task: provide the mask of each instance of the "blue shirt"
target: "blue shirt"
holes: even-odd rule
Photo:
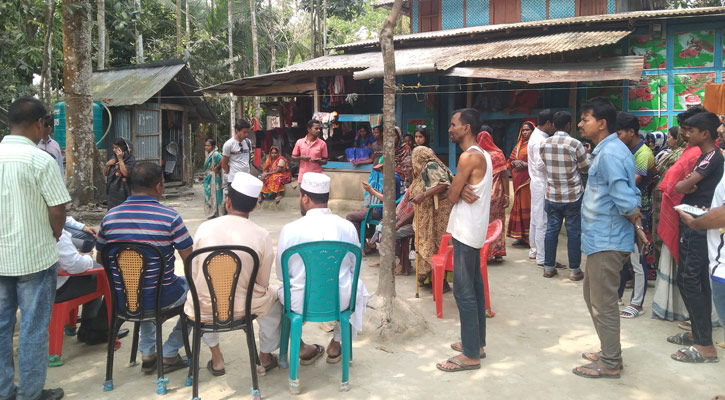
[[[634,158],[629,148],[619,140],[616,133],[612,133],[600,142],[592,154],[593,159],[589,172],[589,176],[582,203],[582,251],[586,256],[603,251],[611,251],[634,252],[634,226],[623,216],[633,214],[640,204],[640,191],[636,188]]]
[[[156,246],[162,253],[166,260],[166,267],[163,278],[162,287],[161,307],[169,306],[178,300],[185,292],[185,286],[174,273],[175,255],[175,249],[180,250],[190,249],[193,245],[192,238],[178,213],[171,208],[160,204],[156,198],[149,196],[129,196],[125,202],[109,211],[104,217],[97,237],[96,248],[100,253],[105,244],[117,241],[135,241]],[[154,309],[155,301],[153,294],[154,285],[158,278],[160,270],[160,261],[156,258],[150,257],[149,265],[144,282],[143,295],[143,309],[149,311]],[[115,288],[118,294],[119,309],[124,309],[125,300],[119,283],[115,283]],[[114,281],[118,282],[119,277],[117,269],[112,265]]]

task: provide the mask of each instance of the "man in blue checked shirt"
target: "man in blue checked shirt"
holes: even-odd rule
[[[578,126],[583,137],[590,140],[596,145],[582,204],[582,251],[587,257],[583,287],[584,297],[601,343],[601,351],[581,355],[592,363],[572,369],[574,374],[588,378],[619,378],[622,365],[618,300],[619,277],[622,266],[634,248],[635,240],[650,245],[641,224],[640,193],[636,186],[634,159],[626,145],[620,141],[614,129],[617,113],[615,108],[607,99],[594,98],[581,105],[581,121]]]

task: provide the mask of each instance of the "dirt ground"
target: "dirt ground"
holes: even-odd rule
[[[415,337],[401,337],[386,343],[377,342],[365,330],[354,342],[354,362],[350,370],[351,391],[338,392],[341,370],[340,364],[329,365],[322,359],[313,365],[300,367],[301,394],[293,397],[287,391],[288,370],[275,369],[260,379],[261,394],[268,399],[381,399],[385,398],[416,399],[441,398],[486,399],[709,399],[718,393],[725,394],[725,363],[689,365],[671,360],[670,355],[679,347],[666,342],[666,336],[681,332],[676,324],[650,318],[653,287],[648,290],[644,316],[631,320],[622,320],[621,329],[625,369],[620,380],[592,380],[574,376],[570,369],[583,363],[580,352],[598,350],[598,340],[582,297],[582,282],[570,282],[566,273],[552,279],[542,279],[542,270],[527,258],[527,251],[511,247],[508,239],[508,254],[503,263],[488,265],[491,300],[496,316],[487,320],[487,358],[482,361],[482,369],[471,372],[447,373],[436,370],[435,363],[454,355],[448,344],[459,339],[459,319],[452,293],[444,294],[444,319],[437,319],[430,289],[422,289],[420,299],[415,298],[415,283],[413,275],[396,278],[398,296],[411,303],[428,320],[429,330]],[[48,369],[47,388],[62,387],[68,399],[131,398],[139,400],[160,398],[155,393],[155,375],[144,375],[138,366],[129,366],[131,339],[122,339],[123,346],[116,354],[114,374],[115,391],[102,392],[105,370],[105,347],[81,345],[74,338],[65,337],[62,367]],[[210,358],[208,350],[202,345],[200,376],[200,395],[205,400],[249,398],[251,379],[245,340],[241,331],[221,335],[227,375],[214,378],[204,367]],[[179,211],[191,233],[204,221],[200,185],[196,185],[195,195],[166,202]],[[268,230],[276,237],[284,224],[300,217],[297,211],[282,212],[267,209],[253,212],[251,219]],[[169,373],[169,393],[163,398],[170,400],[191,398],[191,388],[184,386],[186,370]],[[378,269],[367,266],[378,261],[378,256],[364,258],[361,277],[371,293],[376,290]],[[331,335],[318,329],[319,323],[305,325],[303,337],[307,342],[327,345]],[[565,243],[559,242],[559,261],[568,265]],[[723,341],[723,329],[714,330],[715,340]],[[177,260],[177,273],[183,276],[183,268]]]

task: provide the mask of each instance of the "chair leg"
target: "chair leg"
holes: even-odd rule
[[[300,389],[298,376],[299,370],[300,340],[301,339],[302,323],[302,318],[296,318],[291,321],[290,350],[290,361],[289,365],[290,369],[289,376],[289,389],[291,394],[300,394]]]
[[[183,339],[184,343],[185,353],[188,359],[192,354],[189,341],[188,321],[189,321],[183,313],[182,312],[179,316],[182,320],[181,328],[182,330]]]
[[[433,280],[433,294],[436,305],[436,314],[437,318],[443,318],[442,303],[443,281],[445,278],[445,269],[442,267],[437,265],[433,267],[433,273],[430,278]]]
[[[410,237],[401,239],[400,244],[401,251],[400,257],[402,268],[402,274],[407,276],[410,272],[411,265],[409,257],[410,247]]]
[[[484,286],[485,304],[485,308],[492,318],[496,314],[492,311],[489,292],[489,286],[487,270],[487,260],[482,258],[481,262],[482,266],[481,265],[481,270]]]
[[[56,356],[57,358],[53,366],[61,366],[60,358],[62,351],[64,328],[68,315],[68,310],[63,311],[64,307],[59,305],[54,305],[50,323],[48,327],[49,335],[49,364],[51,356]]]
[[[157,313],[155,322],[156,328],[156,358],[157,372],[156,393],[162,395],[167,394],[167,387],[168,379],[164,378],[163,365],[163,351],[162,328],[162,317]]]
[[[113,372],[113,365],[115,348],[115,342],[118,332],[120,326],[120,322],[114,314],[110,321],[107,349],[107,354],[106,377],[103,390],[106,391],[110,391],[114,389],[113,384],[113,380],[112,376]]]
[[[290,321],[288,317],[283,315],[282,320],[281,332],[280,345],[280,349],[278,362],[280,369],[289,368],[289,364],[287,358],[290,341]]]
[[[342,374],[341,384],[339,390],[345,392],[350,391],[349,378],[349,368],[351,341],[351,329],[348,321],[341,321],[339,324],[341,330]]]
[[[249,323],[244,330],[246,335],[247,343],[248,350],[250,359],[250,365],[252,377],[252,386],[251,391],[253,400],[261,400],[261,394],[259,389],[258,380],[257,368],[258,356],[256,352],[256,346],[254,332],[254,328],[250,320]]]
[[[133,366],[137,364],[136,360],[138,349],[140,329],[140,322],[135,322],[133,329],[133,338],[130,359],[130,364]]]
[[[198,387],[199,379],[199,360],[201,336],[202,335],[200,322],[195,321],[192,335],[193,341],[192,357],[191,361],[189,374],[193,385],[192,392],[194,400],[199,399]],[[186,386],[190,386],[189,378],[187,375]]]

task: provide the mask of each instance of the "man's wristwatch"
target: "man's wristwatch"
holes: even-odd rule
[[[643,227],[641,226],[635,226],[636,230],[640,230],[644,231]]]

